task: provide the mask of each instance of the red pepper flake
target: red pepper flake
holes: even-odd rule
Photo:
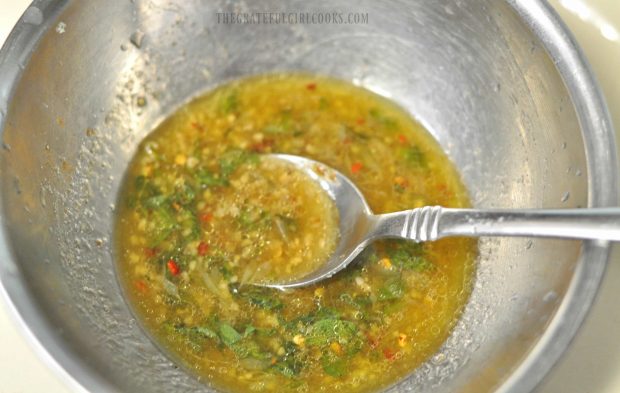
[[[144,252],[145,256],[149,258],[153,257],[157,254],[158,250],[155,248],[150,248],[146,247],[145,249],[144,247]]]
[[[257,153],[263,153],[272,148],[274,144],[274,140],[268,139],[266,139],[261,142],[255,143],[255,144],[251,146],[250,150]]]
[[[148,291],[148,287],[144,281],[140,280],[136,280],[134,283],[135,288],[141,293],[145,293]]]
[[[204,213],[200,215],[199,218],[202,223],[207,223],[211,222],[213,218],[213,214],[211,213]]]
[[[199,131],[203,131],[204,129],[202,125],[197,122],[192,122],[191,125],[191,127]]]
[[[388,348],[384,348],[386,349],[383,349],[383,354],[386,360],[391,361],[395,360],[397,354]]]
[[[401,144],[406,144],[407,142],[407,138],[403,135],[401,134],[397,136],[398,140]]]
[[[306,89],[312,91],[316,90],[317,86],[317,84],[313,82],[314,83],[309,83],[306,85]]]
[[[206,243],[201,241],[198,246],[197,249],[198,255],[200,256],[205,256],[209,249],[209,245]]]
[[[363,167],[363,166],[360,162],[356,162],[351,165],[351,171],[354,175],[355,174],[361,171]]]
[[[170,273],[174,276],[178,275],[180,273],[180,269],[177,263],[172,259],[169,259],[167,263],[167,267]]]
[[[364,125],[366,122],[366,120],[362,118],[358,118],[356,121],[356,124],[359,125]]]

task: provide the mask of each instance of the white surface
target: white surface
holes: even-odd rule
[[[618,304],[620,297],[620,250],[615,249],[598,299],[587,321],[564,358],[539,388],[537,393],[620,393],[620,308]],[[620,129],[620,29],[620,2],[616,0],[551,0],[552,5],[556,8],[576,36],[591,64],[606,96],[616,127]],[[0,393],[69,393],[69,389],[60,382],[60,378],[50,371],[34,353],[23,336],[17,329],[13,317],[9,315],[7,305],[0,300]],[[29,4],[29,0],[0,0],[0,43],[4,41],[12,27]]]

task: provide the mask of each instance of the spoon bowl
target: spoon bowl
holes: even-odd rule
[[[319,184],[334,202],[339,216],[339,231],[340,237],[335,249],[330,258],[318,269],[305,276],[289,282],[263,285],[279,289],[290,289],[310,285],[328,278],[347,267],[360,252],[374,239],[365,238],[373,226],[373,213],[361,192],[350,179],[340,172],[320,162],[296,155],[278,154],[272,154],[271,157],[289,162]]]

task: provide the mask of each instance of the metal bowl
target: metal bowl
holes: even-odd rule
[[[613,134],[605,105],[578,49],[558,18],[543,1],[369,1],[261,2],[140,0],[130,1],[37,0],[26,12],[0,53],[0,126],[2,130],[1,179],[0,277],[4,291],[36,345],[78,390],[135,392],[204,391],[205,386],[174,364],[144,335],[121,295],[112,260],[111,232],[119,181],[138,143],[163,117],[198,94],[228,80],[252,74],[279,71],[307,71],[348,79],[393,99],[426,125],[459,169],[477,207],[547,207],[606,206],[616,204],[617,173]],[[532,390],[566,348],[589,308],[604,272],[609,250],[608,243],[517,239],[482,240],[475,289],[458,325],[438,353],[388,391],[445,392],[524,392]],[[368,24],[283,24],[219,24],[217,12],[263,12],[282,12],[367,12]]]

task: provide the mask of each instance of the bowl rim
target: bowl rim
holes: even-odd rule
[[[618,206],[618,171],[614,130],[604,98],[584,55],[567,27],[550,5],[543,0],[505,0],[542,44],[554,63],[570,95],[580,124],[586,157],[588,178],[588,207],[601,207]],[[525,356],[522,361],[496,389],[497,393],[529,393],[541,382],[568,347],[585,318],[596,296],[607,265],[611,244],[604,241],[588,241],[583,243],[581,255],[569,287],[557,311],[544,333]],[[42,361],[58,375],[67,387],[77,392],[109,391],[113,388],[95,372],[64,348],[60,339],[52,334],[35,301],[29,297],[12,254],[6,226],[3,221],[0,225],[0,294],[19,330]],[[35,50],[41,37],[56,23],[57,18],[71,0],[34,0],[17,23],[0,51],[0,139],[3,134],[9,102],[25,70],[19,64],[26,64]],[[28,12],[41,12],[44,17],[41,23],[32,23]]]

